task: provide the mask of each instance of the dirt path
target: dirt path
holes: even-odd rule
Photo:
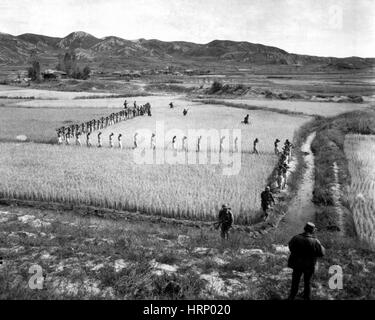
[[[312,196],[314,185],[314,157],[311,151],[311,144],[315,136],[315,132],[310,134],[301,148],[301,151],[306,153],[304,157],[305,162],[307,167],[302,179],[302,182],[299,189],[288,210],[284,219],[284,227],[291,231],[293,233],[295,233],[303,230],[305,223],[313,219],[315,214],[315,206],[312,202]]]

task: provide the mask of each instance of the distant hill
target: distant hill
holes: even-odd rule
[[[96,44],[101,41],[101,40],[89,34],[82,31],[76,31],[78,32],[73,32],[64,38],[57,42],[57,47],[64,49],[74,49],[79,48],[84,49],[88,49],[95,45]]]
[[[215,40],[205,44],[199,44],[181,41],[166,42],[155,39],[145,40],[147,39],[128,40],[113,36],[109,36],[101,39],[82,31],[69,33],[65,38],[60,38],[28,33],[16,36],[0,33],[0,63],[8,65],[19,65],[26,64],[32,52],[37,53],[42,62],[50,64],[56,63],[59,55],[63,54],[66,50],[75,50],[79,59],[88,63],[93,63],[104,68],[109,67],[115,68],[122,65],[131,64],[145,67],[169,64],[181,65],[186,67],[209,64],[214,65],[227,64],[248,67],[268,65],[275,66],[291,66],[302,67],[313,66],[329,70],[354,70],[374,68],[375,64],[375,58],[350,57],[346,58],[322,57],[294,54],[275,47],[241,41]]]

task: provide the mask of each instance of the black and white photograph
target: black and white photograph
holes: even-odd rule
[[[375,0],[4,0],[0,0],[0,303],[11,300],[116,300],[144,302],[135,313],[150,318],[207,315],[224,318],[234,314],[236,299],[244,306],[257,300],[375,300]],[[284,302],[290,306],[299,302]]]

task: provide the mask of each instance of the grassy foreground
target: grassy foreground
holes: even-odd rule
[[[235,233],[227,243],[221,243],[217,231],[206,229],[131,221],[121,219],[116,221],[91,217],[81,217],[74,214],[29,208],[0,207],[0,251],[4,261],[0,268],[0,299],[196,299],[282,299],[287,297],[291,278],[290,269],[286,268],[287,256],[283,234],[272,233],[257,239],[249,238],[246,233]],[[327,257],[319,264],[313,286],[313,298],[318,299],[375,299],[375,293],[372,285],[375,280],[374,254],[354,246],[349,252],[342,243],[333,236],[326,238],[320,234],[327,251]],[[344,267],[344,288],[340,290],[329,290],[328,281],[331,276],[328,272],[329,266],[338,264]],[[29,269],[34,265],[42,267],[43,289],[30,289],[29,284],[36,272]]]

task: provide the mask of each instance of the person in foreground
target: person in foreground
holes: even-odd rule
[[[232,214],[231,209],[228,204],[223,204],[221,209],[219,212],[218,216],[218,220],[219,221],[215,222],[216,228],[217,230],[220,226],[221,227],[220,234],[222,239],[225,240],[225,239],[229,239],[229,231],[234,221],[233,212]]]
[[[304,228],[304,232],[293,237],[288,244],[290,252],[290,255],[288,261],[288,267],[293,268],[291,289],[288,300],[292,300],[297,296],[301,276],[304,275],[304,291],[303,296],[304,300],[311,300],[311,286],[310,282],[315,270],[315,266],[318,258],[324,256],[325,250],[318,239],[314,235],[316,228],[314,224],[308,221]]]

